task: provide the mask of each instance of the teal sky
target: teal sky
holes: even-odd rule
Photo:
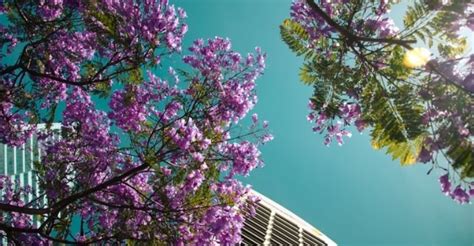
[[[275,140],[263,147],[263,156],[266,166],[253,172],[244,182],[252,184],[255,189],[289,209],[319,229],[340,245],[474,245],[474,205],[459,205],[441,194],[437,179],[439,173],[426,174],[430,166],[421,164],[409,167],[402,167],[381,151],[376,151],[371,148],[368,135],[355,133],[342,147],[334,145],[328,148],[322,144],[323,140],[320,135],[312,133],[310,123],[306,121],[307,102],[313,88],[302,85],[298,79],[298,69],[303,61],[292,54],[280,39],[278,26],[284,18],[288,17],[291,0],[174,0],[176,5],[184,7],[188,14],[189,31],[185,39],[186,47],[196,38],[210,38],[216,36],[228,37],[232,40],[233,48],[245,54],[252,51],[255,46],[260,46],[267,54],[267,68],[263,77],[259,79],[257,89],[260,101],[254,111],[263,119],[269,120]]]
[[[295,213],[316,227],[340,245],[474,245],[474,205],[459,205],[441,194],[438,182],[439,173],[426,174],[430,166],[420,164],[409,167],[402,167],[381,151],[376,151],[371,148],[368,135],[355,133],[341,148],[334,144],[328,148],[322,144],[323,137],[311,131],[311,125],[306,119],[308,99],[313,90],[299,82],[298,73],[302,60],[294,55],[280,39],[278,26],[289,14],[290,0],[174,0],[175,5],[185,8],[188,14],[189,31],[185,40],[185,48],[196,38],[229,37],[232,41],[234,49],[244,54],[252,52],[255,46],[260,46],[267,54],[267,68],[264,76],[257,81],[259,102],[254,110],[263,119],[269,120],[275,140],[262,148],[265,167],[254,171],[244,182],[250,184],[257,190]],[[393,15],[400,16],[400,12]]]

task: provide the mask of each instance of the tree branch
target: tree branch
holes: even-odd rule
[[[140,171],[145,169],[149,164],[145,163],[128,171],[94,187],[75,194],[61,200],[50,207],[41,209],[29,208],[20,206],[16,206],[7,204],[0,204],[0,210],[4,211],[17,212],[25,214],[37,215],[38,214],[54,213],[59,211],[68,205],[76,201],[93,193],[101,190],[106,188],[119,182],[123,179]]]
[[[326,21],[326,23],[336,29],[339,33],[347,38],[350,42],[359,41],[363,41],[377,43],[386,43],[400,45],[408,49],[411,49],[410,43],[415,43],[417,40],[404,40],[388,38],[374,38],[358,36],[348,30],[340,25],[336,22],[329,16],[312,0],[306,0],[309,7]]]
[[[305,0],[310,8],[325,20],[327,24],[336,29],[340,34],[344,36],[348,39],[349,43],[354,42],[363,41],[379,43],[383,43],[400,45],[408,49],[412,49],[410,43],[416,43],[416,40],[407,40],[380,38],[374,38],[358,36],[354,34],[334,21],[331,17],[314,2],[314,0]],[[456,88],[465,92],[468,94],[472,95],[473,93],[469,91],[465,88],[457,83],[456,83],[450,79],[445,75],[437,69],[437,67],[428,62],[427,67],[435,72],[443,78],[450,84],[456,87]]]
[[[458,89],[472,96],[474,93],[470,91],[466,88],[447,76],[441,72],[435,64],[431,62],[430,62],[426,65],[429,70],[431,70],[443,78],[445,81],[454,86]]]

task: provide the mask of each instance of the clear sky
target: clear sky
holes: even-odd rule
[[[355,133],[341,148],[334,144],[329,148],[323,145],[322,136],[312,133],[310,124],[306,119],[308,99],[313,90],[298,81],[298,69],[303,60],[294,55],[281,40],[279,34],[279,24],[288,17],[291,0],[171,0],[178,6],[184,7],[188,14],[189,31],[185,40],[185,48],[196,38],[210,38],[216,36],[229,37],[233,43],[233,48],[242,53],[252,52],[255,46],[260,46],[267,54],[267,68],[263,77],[259,79],[257,88],[259,102],[254,111],[263,119],[268,119],[275,139],[262,149],[266,166],[253,172],[244,182],[252,184],[255,189],[292,211],[316,227],[340,245],[474,245],[474,205],[459,205],[441,194],[438,182],[439,173],[426,174],[430,166],[420,164],[409,167],[402,167],[381,151],[376,151],[371,148],[368,135]]]
[[[313,89],[298,82],[298,69],[303,61],[290,52],[279,36],[279,24],[289,16],[290,0],[174,0],[175,4],[187,9],[189,29],[185,42],[188,46],[193,39],[200,37],[207,38],[218,36],[229,37],[233,42],[233,48],[244,53],[252,51],[255,46],[260,46],[267,54],[267,68],[257,87],[259,102],[254,111],[258,113],[261,119],[268,119],[276,140],[263,147],[263,156],[266,166],[253,172],[244,182],[252,184],[255,189],[289,209],[313,225],[341,245],[474,245],[474,205],[459,205],[441,194],[437,179],[438,173],[426,174],[430,166],[420,164],[412,167],[402,167],[381,151],[376,151],[371,148],[367,134],[360,135],[356,133],[341,147],[334,145],[328,148],[322,144],[322,136],[312,133],[310,123],[306,121],[307,101]]]

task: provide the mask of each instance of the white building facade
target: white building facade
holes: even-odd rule
[[[338,245],[317,229],[293,213],[272,200],[255,191],[251,191],[261,199],[257,206],[255,216],[245,220],[242,235],[243,240],[241,245],[287,245],[310,246],[324,245],[331,246]]]

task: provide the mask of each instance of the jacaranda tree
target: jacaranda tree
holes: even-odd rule
[[[168,0],[38,1],[2,1],[0,8],[2,21],[0,27],[0,142],[18,147],[33,135],[37,135],[41,143],[41,160],[34,165],[40,191],[35,191],[6,176],[0,176],[0,236],[12,243],[27,245],[114,243],[122,242],[161,245],[193,245],[234,244],[239,242],[245,214],[252,213],[255,199],[236,177],[248,175],[253,168],[263,165],[258,146],[272,139],[267,129],[267,121],[260,122],[255,114],[247,126],[239,123],[256,104],[255,81],[263,72],[265,55],[257,48],[255,53],[244,57],[232,50],[229,40],[222,38],[195,41],[188,51],[181,52],[182,39],[187,30],[185,11],[168,4]],[[59,119],[62,131],[56,132],[49,126]],[[36,127],[43,122],[47,128],[40,130]],[[168,59],[168,64],[181,64],[174,67],[164,67]],[[34,198],[30,201],[24,200],[28,195]]]
[[[474,125],[474,104],[473,100],[474,86],[474,56],[467,53],[467,41],[460,33],[471,33],[474,29],[474,4],[468,0],[447,1],[429,0],[409,1],[403,21],[403,28],[398,28],[388,14],[393,1],[357,0],[295,0],[291,7],[291,18],[285,20],[280,27],[282,38],[297,55],[305,57],[300,72],[300,79],[304,84],[313,86],[314,93],[310,100],[308,120],[315,122],[313,131],[325,134],[325,144],[329,145],[334,138],[342,145],[344,136],[350,137],[348,126],[355,125],[360,132],[368,127],[374,149],[384,148],[394,159],[399,159],[402,165],[410,165],[418,162],[431,164],[428,174],[434,169],[442,170],[440,180],[443,192],[460,203],[467,203],[474,194],[474,147],[473,143]],[[430,47],[434,54],[430,55]]]

